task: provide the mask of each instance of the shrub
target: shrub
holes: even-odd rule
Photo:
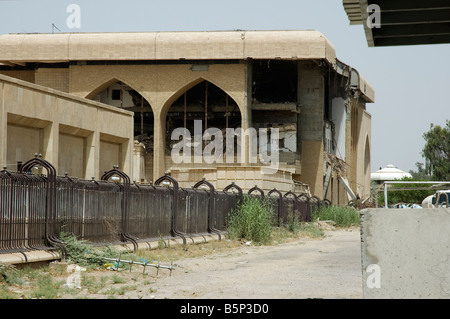
[[[79,240],[72,234],[64,232],[61,232],[60,237],[63,242],[65,247],[67,251],[67,256],[70,261],[78,264],[82,266],[98,266],[103,265],[105,261],[104,257],[112,257],[117,256],[117,251],[111,247],[107,247],[104,249],[96,249],[90,245],[87,241]]]
[[[349,227],[353,225],[359,225],[360,221],[360,217],[359,213],[355,208],[349,207],[343,207],[333,205],[329,206],[323,206],[318,209],[312,213],[313,220],[317,220],[318,218],[321,220],[330,220],[334,221],[337,227]]]
[[[234,211],[229,214],[227,220],[227,231],[230,238],[246,239],[255,243],[256,244],[265,244],[271,239],[272,225],[274,220],[273,217],[273,213],[267,199],[254,197],[248,195],[244,195],[241,202]]]

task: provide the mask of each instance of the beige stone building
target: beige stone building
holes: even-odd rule
[[[133,113],[131,112],[34,84],[0,74],[0,163],[9,170],[15,171],[25,162],[39,154],[55,167],[59,175],[67,174],[71,176],[86,179],[99,179],[104,172],[112,169],[114,165],[118,165],[127,171],[131,171],[133,158]]]
[[[366,103],[374,103],[374,90],[356,70],[338,60],[333,45],[318,31],[221,31],[214,32],[77,33],[45,34],[10,34],[0,36],[0,74],[36,84],[68,97],[93,100],[96,107],[118,110],[103,117],[94,117],[82,107],[72,106],[65,117],[79,116],[105,130],[97,134],[95,143],[103,145],[103,151],[95,153],[101,158],[113,154],[121,167],[137,182],[147,183],[156,179],[168,171],[184,187],[189,187],[204,177],[220,190],[234,181],[246,191],[256,185],[266,191],[275,188],[281,191],[304,191],[306,184],[311,194],[330,199],[335,203],[346,203],[349,198],[348,188],[362,197],[370,195],[370,168],[371,116],[366,110]],[[276,170],[264,175],[261,169],[268,166],[258,156],[255,161],[249,153],[255,143],[261,146],[262,136],[257,134],[255,141],[244,135],[231,138],[236,151],[221,161],[182,161],[172,153],[173,147],[179,141],[171,135],[178,128],[185,128],[190,132],[194,131],[197,122],[204,133],[209,128],[217,128],[223,133],[241,128],[245,132],[278,129],[278,164]],[[92,129],[85,129],[71,135],[71,130],[60,124],[60,132],[67,140],[62,149],[69,158],[72,135],[84,137],[83,145],[89,145]],[[134,114],[134,145],[120,138],[125,120],[113,114],[130,114]],[[43,106],[35,103],[27,115],[33,119]],[[8,136],[8,150],[17,135],[22,133],[12,130]],[[87,167],[91,155],[85,155],[83,167]],[[199,145],[191,138],[191,149]],[[90,172],[85,169],[79,173],[88,176]],[[206,147],[206,141],[200,141],[200,146]],[[242,152],[238,160],[236,150]],[[60,158],[57,165],[66,161]]]

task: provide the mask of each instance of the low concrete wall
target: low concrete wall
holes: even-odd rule
[[[61,259],[61,254],[59,250],[56,249],[52,251],[38,250],[32,251],[0,254],[0,265],[16,265],[43,262],[49,262]],[[171,238],[169,239],[161,239],[162,242],[158,241],[145,242],[139,242],[137,249],[140,250],[145,250],[158,249],[162,243],[166,247],[184,244],[181,238]],[[188,237],[186,244],[196,244],[219,240],[218,234],[208,234],[206,235],[201,235],[194,237]],[[119,251],[132,252],[134,247],[132,244],[123,244],[121,245],[112,245],[113,248]]]
[[[436,209],[368,209],[361,211],[361,238],[363,293],[364,298],[394,298],[398,299],[409,298],[420,299],[429,298],[450,298],[450,209],[444,208]]]

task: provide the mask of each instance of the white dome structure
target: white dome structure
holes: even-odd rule
[[[373,173],[371,173],[371,180],[376,182],[381,183],[384,181],[387,181],[400,180],[406,177],[408,178],[412,178],[412,175],[397,168],[396,166],[389,164],[384,168],[377,171]]]

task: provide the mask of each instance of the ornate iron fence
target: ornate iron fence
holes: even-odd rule
[[[138,243],[162,238],[181,237],[184,243],[194,236],[216,234],[220,240],[226,229],[227,215],[236,208],[243,195],[242,189],[234,182],[221,190],[215,189],[213,185],[204,179],[195,184],[192,188],[180,188],[177,181],[169,175],[162,176],[153,184],[139,184],[131,183],[129,177],[116,167],[104,174],[100,180],[83,180],[67,176],[57,176],[54,167],[48,162],[37,156],[21,166],[19,172],[0,171],[0,253],[17,252],[39,249],[60,249],[65,254],[64,244],[59,238],[62,231],[71,233],[81,240],[86,240],[94,244],[109,244],[131,242],[137,250]],[[311,220],[311,211],[328,202],[316,198],[311,198],[305,194],[298,195],[291,192],[283,194],[275,189],[266,194],[256,186],[247,192],[252,196],[268,198],[278,225],[286,224],[292,217],[306,222]],[[45,170],[47,174],[31,174],[35,168]]]

